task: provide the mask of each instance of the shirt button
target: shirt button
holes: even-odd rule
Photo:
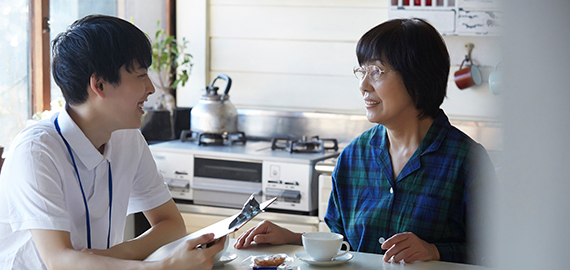
[[[392,194],[393,194],[393,188],[390,188],[389,192]]]

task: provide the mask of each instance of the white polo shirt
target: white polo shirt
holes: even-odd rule
[[[103,249],[107,248],[107,238],[109,227],[109,202],[108,161],[111,165],[113,192],[110,245],[116,245],[122,241],[126,216],[131,213],[149,210],[162,205],[172,197],[161,175],[158,171],[147,144],[139,130],[134,129],[114,131],[102,154],[97,150],[66,112],[62,111],[48,120],[43,120],[36,124],[25,129],[16,137],[3,166],[0,177],[0,269],[45,269],[31,237],[30,229],[44,229],[65,231],[70,232],[72,245],[77,251],[87,247],[87,233],[84,202],[74,167],[68,150],[54,126],[54,121],[57,116],[61,132],[71,147],[88,203],[90,216],[92,249]]]

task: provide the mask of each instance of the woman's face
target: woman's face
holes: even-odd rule
[[[360,90],[363,96],[366,110],[367,110],[367,118],[370,122],[389,126],[394,124],[398,124],[397,120],[411,116],[416,117],[418,114],[411,97],[408,93],[404,85],[402,78],[398,72],[392,70],[392,67],[388,64],[383,64],[379,61],[364,63],[363,67],[374,65],[378,67],[385,72],[380,75],[377,80],[373,80],[368,73],[360,82]]]

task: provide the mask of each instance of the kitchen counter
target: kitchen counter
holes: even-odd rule
[[[267,210],[259,215],[254,219],[260,221],[266,219],[275,222],[282,222],[297,223],[302,224],[317,225],[319,221],[317,216],[311,216],[290,214],[271,212],[271,210]],[[218,207],[200,205],[186,204],[177,204],[179,211],[183,213],[188,213],[207,214],[228,217],[233,215],[239,213],[241,209]]]
[[[331,175],[336,165],[338,157],[334,157],[336,158],[325,159],[327,160],[318,161],[315,165],[315,170],[319,173],[324,174]]]
[[[351,260],[345,263],[327,267],[310,265],[300,260],[295,258],[295,254],[304,250],[303,246],[291,245],[281,245],[277,246],[265,245],[254,245],[247,249],[236,250],[232,247],[236,239],[231,239],[227,251],[237,255],[236,259],[222,266],[213,267],[216,269],[245,269],[240,263],[250,256],[270,254],[284,253],[293,258],[292,266],[299,266],[300,270],[316,269],[343,270],[388,269],[408,270],[406,269],[431,270],[486,270],[487,268],[480,266],[465,264],[452,263],[437,261],[409,263],[410,264],[390,263],[386,263],[382,261],[383,255],[369,253],[351,252],[354,256]]]

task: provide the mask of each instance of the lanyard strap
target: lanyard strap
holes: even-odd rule
[[[113,195],[112,188],[112,180],[111,165],[109,161],[108,164],[108,178],[109,198],[109,224],[107,240],[107,249],[111,248],[110,247],[110,242],[111,224],[112,204],[112,199]]]
[[[55,118],[54,124],[57,131],[59,135],[60,135],[66,146],[70,155],[77,177],[81,191],[83,199],[85,210],[86,218],[87,240],[87,247],[91,250],[91,231],[90,220],[89,209],[87,201],[80,177],[76,163],[73,156],[71,148],[69,144],[62,134],[58,122],[58,117]],[[111,221],[112,199],[112,180],[111,165],[108,161],[108,168],[109,173],[108,177],[109,197],[109,226],[107,240],[107,249],[111,248],[110,247],[110,243]]]

